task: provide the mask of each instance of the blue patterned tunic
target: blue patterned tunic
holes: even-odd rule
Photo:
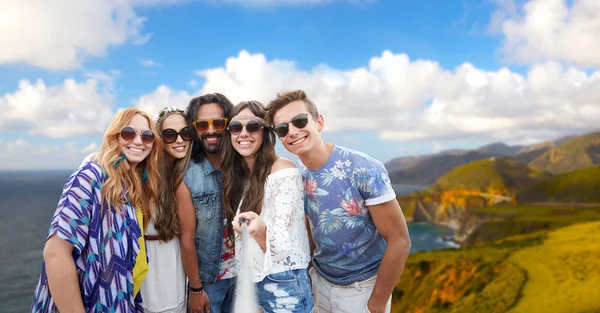
[[[141,295],[133,296],[133,279],[132,272],[139,249],[138,239],[141,235],[135,209],[131,204],[127,203],[120,207],[121,213],[116,213],[113,208],[101,207],[101,188],[106,178],[99,164],[95,162],[84,162],[78,170],[72,174],[65,185],[55,213],[53,217],[47,238],[56,235],[74,245],[73,255],[84,307],[86,312],[143,312]],[[58,312],[49,289],[47,275],[44,262],[35,293],[31,312]]]

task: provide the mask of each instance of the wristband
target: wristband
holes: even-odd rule
[[[190,291],[190,293],[197,294],[198,294],[202,293],[203,289],[203,287],[201,286],[198,288],[194,288],[188,285],[188,287]]]

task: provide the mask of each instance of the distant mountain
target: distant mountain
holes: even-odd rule
[[[483,154],[487,154],[499,156],[507,156],[516,154],[520,150],[525,147],[521,146],[510,146],[504,143],[498,142],[499,143],[494,143],[486,145],[476,149],[475,151]]]
[[[563,144],[576,137],[574,136],[567,136],[556,139],[548,140],[538,143],[532,145],[526,146],[518,150],[516,154],[511,157],[519,162],[524,164],[528,164],[552,148]]]
[[[474,161],[458,167],[452,170],[438,179],[431,189],[437,191],[462,190],[469,190],[485,192],[487,190],[498,190],[515,191],[543,178],[547,176],[547,174],[534,170],[528,166],[508,158],[499,158],[494,157],[483,160]]]
[[[600,131],[570,138],[569,140],[549,149],[529,163],[532,167],[552,173],[556,174],[565,173],[580,169],[597,165],[600,165]]]
[[[395,184],[430,184],[436,181],[442,175],[456,167],[474,161],[488,158],[495,156],[493,155],[480,153],[475,151],[468,151],[466,152],[445,154],[433,155],[427,156],[415,161],[411,164],[401,168],[390,169],[387,163],[386,166],[389,172],[390,180]]]
[[[416,156],[398,157],[391,160],[384,164],[388,172],[401,169],[409,167],[420,161],[433,157],[435,155],[418,155]]]
[[[508,157],[522,164],[530,165],[539,170],[548,171],[552,173],[561,173],[596,164],[600,165],[600,152],[599,143],[600,132],[578,136],[569,136],[542,142],[527,146],[512,146],[501,143],[492,143],[473,150],[447,150],[436,154],[401,157],[393,159],[385,164],[393,184],[431,184],[454,168],[467,163],[492,157]]]

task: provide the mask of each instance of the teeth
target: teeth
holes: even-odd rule
[[[304,137],[296,141],[290,143],[293,145],[299,144],[303,142],[304,141],[306,137]]]
[[[184,147],[176,147],[172,149],[174,149],[174,150],[178,151],[182,151],[186,148]]]
[[[244,141],[237,143],[241,146],[247,146],[251,145],[251,142],[247,141]]]
[[[139,153],[143,152],[143,149],[138,149],[129,147],[128,149],[133,152]]]

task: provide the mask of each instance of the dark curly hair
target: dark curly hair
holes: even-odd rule
[[[202,105],[214,103],[218,104],[224,113],[224,117],[228,117],[231,113],[233,105],[227,97],[219,93],[210,93],[191,99],[186,110],[186,122],[194,134],[191,155],[192,162],[198,163],[202,161],[205,156],[205,154],[201,140],[199,135],[192,124],[195,120],[199,109]]]

